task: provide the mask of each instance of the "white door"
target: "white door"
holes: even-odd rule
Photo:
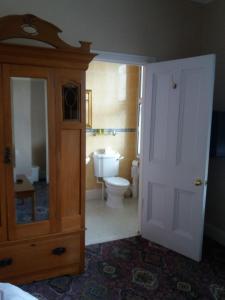
[[[143,237],[198,261],[201,259],[205,206],[206,190],[211,123],[213,98],[215,55],[207,55],[199,57],[149,64],[146,68],[145,92],[143,110],[143,150],[141,166],[142,188],[142,203],[141,232]]]

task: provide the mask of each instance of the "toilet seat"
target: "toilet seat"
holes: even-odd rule
[[[130,184],[128,180],[124,178],[120,177],[105,177],[103,178],[105,182],[105,183],[111,185],[111,186],[120,187],[128,187]]]

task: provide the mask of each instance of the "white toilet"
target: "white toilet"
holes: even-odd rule
[[[114,208],[118,208],[123,207],[124,194],[127,190],[130,184],[127,179],[121,177],[117,177],[119,173],[119,163],[122,158],[119,153],[111,150],[102,149],[95,152],[93,156],[94,158],[94,166],[95,176],[99,178],[103,178],[106,186],[107,199],[106,203],[109,207]]]

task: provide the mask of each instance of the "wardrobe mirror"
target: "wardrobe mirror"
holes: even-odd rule
[[[12,77],[10,82],[11,86],[12,116],[13,154],[13,177],[15,196],[16,218],[17,224],[23,224],[45,220],[49,218],[49,172],[48,139],[48,124],[47,101],[47,83],[46,79],[18,77]]]

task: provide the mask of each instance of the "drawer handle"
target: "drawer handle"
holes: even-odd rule
[[[2,267],[6,267],[12,264],[13,261],[12,258],[7,258],[0,260],[0,269]]]
[[[66,248],[62,247],[59,247],[52,250],[52,252],[53,255],[58,255],[59,256],[65,253],[66,252]]]

